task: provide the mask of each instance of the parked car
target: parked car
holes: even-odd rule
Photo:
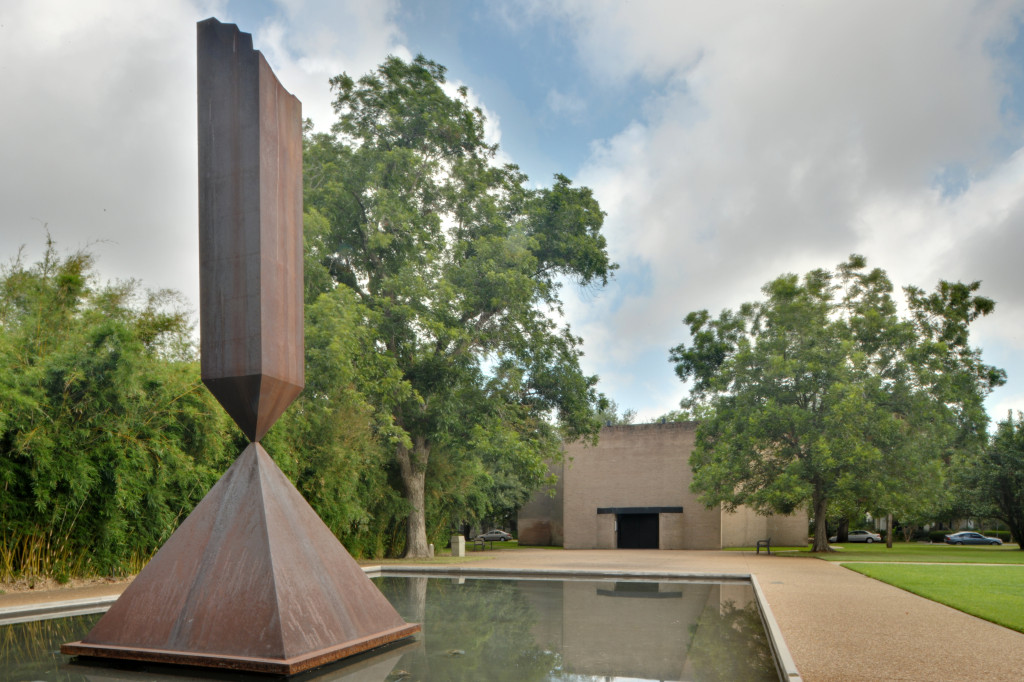
[[[861,542],[868,543],[881,542],[882,540],[881,535],[865,530],[856,530],[848,532],[848,542]],[[828,541],[831,542],[837,542],[837,536],[831,536]]]
[[[477,540],[492,541],[507,541],[513,539],[512,535],[502,530],[491,530],[476,537]]]
[[[964,531],[956,533],[945,535],[945,541],[947,544],[960,545],[970,544],[993,545],[1001,545],[1004,543],[998,538],[986,536],[973,531]]]

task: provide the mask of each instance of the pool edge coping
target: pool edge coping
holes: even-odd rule
[[[669,571],[643,571],[587,569],[507,569],[472,566],[401,566],[385,564],[361,567],[368,577],[405,574],[472,575],[480,577],[508,577],[523,576],[533,578],[602,578],[607,579],[626,578],[682,580],[744,581],[751,584],[781,679],[790,682],[802,682],[802,677],[786,644],[783,635],[757,579],[752,573],[696,573]],[[91,614],[107,610],[121,595],[108,595],[99,597],[0,608],[0,626],[32,621]]]
[[[54,601],[0,608],[0,625],[8,625],[22,623],[31,621],[91,614],[106,611],[119,598],[120,594],[71,600]]]

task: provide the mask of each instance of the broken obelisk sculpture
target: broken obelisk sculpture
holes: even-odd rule
[[[200,319],[202,380],[252,442],[84,639],[60,648],[66,654],[289,674],[331,662],[415,634],[421,627],[404,621],[257,442],[303,389],[302,178],[301,104],[281,86],[261,53],[253,49],[251,36],[212,18],[198,23],[198,78],[200,203]]]

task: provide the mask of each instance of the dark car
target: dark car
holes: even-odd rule
[[[863,542],[867,543],[880,542],[882,541],[881,535],[865,530],[856,530],[848,532],[848,542]],[[831,536],[828,541],[833,542],[837,542],[837,536]]]
[[[1001,545],[1004,543],[998,538],[985,536],[979,533],[972,531],[963,531],[957,533],[946,535],[945,540],[946,544],[961,545],[971,544],[992,545]]]
[[[513,539],[512,535],[502,530],[491,530],[476,537],[477,540],[492,541],[507,541]]]

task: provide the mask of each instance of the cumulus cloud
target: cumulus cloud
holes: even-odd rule
[[[859,3],[704,5],[654,3],[570,2],[557,6],[533,5],[534,20],[549,14],[571,27],[581,63],[587,66],[595,83],[646,81],[658,90],[647,102],[642,119],[596,145],[579,179],[592,186],[608,215],[607,230],[612,251],[623,265],[619,287],[599,302],[576,302],[570,314],[588,341],[588,354],[597,366],[615,367],[627,357],[666,349],[687,337],[679,319],[692,309],[718,310],[758,297],[760,285],[779,274],[833,266],[855,251],[866,254],[871,264],[885,268],[898,284],[914,283],[929,288],[940,279],[986,279],[984,293],[999,299],[998,323],[985,325],[980,341],[1011,342],[1022,315],[1012,266],[993,271],[992,246],[999,245],[1003,259],[1020,252],[1020,159],[1011,153],[1021,135],[1002,107],[1009,90],[995,48],[1013,38],[1020,5],[976,3],[879,4]],[[968,169],[962,193],[951,198],[935,181],[950,166]],[[673,405],[631,402],[606,381],[605,387],[621,405],[640,408],[641,417],[653,417]],[[629,271],[643,267],[650,273],[649,289],[629,292]],[[599,329],[609,325],[619,331],[610,337]]]
[[[95,246],[108,277],[140,276],[139,258],[153,254],[148,286],[193,289],[198,277],[196,249],[195,21],[210,11],[208,4],[169,1],[153,4],[106,1],[76,3],[8,1],[0,11],[0,60],[5,98],[3,122],[4,163],[0,169],[0,229],[3,257],[10,257],[19,244],[27,245],[31,257],[42,251],[44,224],[62,248],[75,249],[100,240]]]
[[[397,0],[383,0],[379,2],[352,0],[314,4],[305,0],[275,0],[284,12],[280,16],[268,17],[264,24],[254,30],[254,43],[263,51],[282,83],[303,102],[303,117],[312,119],[317,130],[327,131],[335,119],[328,82],[330,78],[343,72],[357,78],[373,69],[390,53],[407,60],[412,57],[394,20],[398,5]]]
[[[308,13],[302,1],[281,2],[281,11],[258,27],[245,24],[235,4],[197,0],[137,2],[130,0],[8,0],[0,5],[0,79],[4,95],[0,184],[0,259],[9,260],[24,243],[28,260],[41,255],[47,229],[61,249],[91,248],[105,279],[141,278],[147,288],[176,288],[195,304],[198,299],[196,76],[196,22],[214,16],[254,35],[254,46],[264,52],[283,84],[303,101],[304,113],[325,130],[333,120],[327,78],[345,70],[358,77],[391,53],[408,56],[392,19],[396,3],[333,2]]]
[[[720,310],[757,297],[761,284],[781,273],[833,266],[855,251],[902,283],[930,288],[938,279],[983,280],[983,293],[997,299],[997,314],[979,323],[977,340],[1013,377],[1024,372],[1023,301],[1017,263],[1024,246],[1024,161],[1022,157],[1020,69],[1001,52],[1024,21],[1021,2],[696,3],[602,0],[535,1],[492,7],[508,30],[565,39],[576,53],[571,75],[539,89],[530,104],[553,114],[546,121],[610,120],[593,106],[640,97],[630,119],[594,143],[575,180],[593,188],[607,215],[606,232],[613,257],[622,265],[613,288],[576,298],[566,289],[568,319],[586,340],[587,364],[603,376],[603,391],[648,419],[672,408],[684,392],[667,363],[667,349],[687,337],[680,318],[694,309]],[[39,253],[45,224],[63,248],[93,243],[106,277],[143,277],[147,287],[174,287],[197,301],[195,22],[214,15],[247,31],[320,131],[334,120],[327,79],[343,71],[358,77],[390,54],[412,57],[396,20],[401,2],[286,0],[254,6],[225,0],[130,1],[10,0],[0,4],[0,79],[5,101],[0,183],[0,257],[9,258],[23,242]],[[501,120],[471,89],[470,96],[488,115],[488,140],[501,140]],[[1001,409],[1024,396],[1017,381],[989,401]]]

